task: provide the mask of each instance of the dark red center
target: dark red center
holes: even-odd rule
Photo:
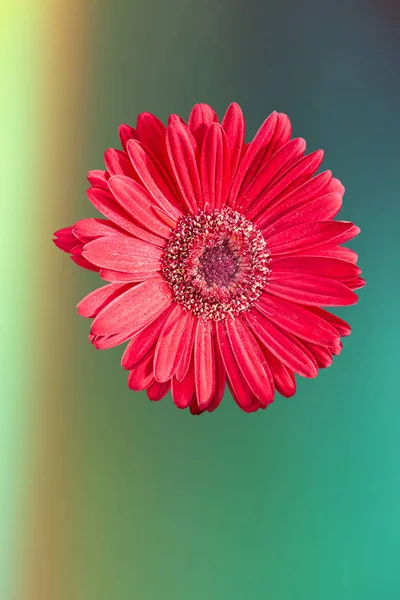
[[[227,288],[234,279],[238,269],[238,257],[236,257],[229,247],[228,240],[224,240],[221,244],[205,249],[199,260],[199,272],[204,279],[208,287],[215,285]]]
[[[248,310],[252,307],[261,294],[266,284],[269,273],[269,254],[263,234],[241,214],[228,208],[214,210],[208,213],[200,212],[195,215],[186,215],[179,220],[166,245],[162,260],[162,268],[163,274],[172,291],[175,302],[179,303],[196,316],[204,319],[221,320]]]

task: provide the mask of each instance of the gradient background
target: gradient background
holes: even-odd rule
[[[399,310],[399,116],[399,2],[359,0],[241,0],[111,0],[46,0],[35,2],[6,0],[1,17],[1,61],[4,72],[1,98],[2,174],[2,330],[0,443],[1,449],[0,599],[8,600],[251,600],[394,600],[400,598],[400,485]],[[307,138],[309,150],[322,147],[327,151],[324,165],[343,181],[347,189],[342,217],[356,222],[363,232],[354,242],[368,285],[361,293],[359,305],[340,312],[354,327],[341,356],[315,380],[298,380],[298,394],[290,400],[279,397],[267,411],[246,415],[227,396],[217,412],[197,418],[173,408],[170,397],[157,404],[127,390],[126,375],[119,366],[121,348],[99,353],[86,341],[90,322],[76,316],[75,304],[98,284],[97,276],[79,269],[51,244],[52,231],[95,213],[85,197],[87,169],[101,168],[104,148],[118,145],[117,128],[120,123],[135,123],[137,112],[150,111],[165,120],[172,111],[186,117],[195,101],[209,102],[221,116],[231,101],[239,101],[246,115],[249,137],[273,109],[289,113],[296,134]]]

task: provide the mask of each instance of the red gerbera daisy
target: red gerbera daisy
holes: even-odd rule
[[[86,296],[77,307],[80,315],[93,319],[89,338],[97,349],[111,348],[130,340],[123,355],[122,366],[129,371],[128,384],[132,390],[146,390],[150,400],[160,400],[171,388],[174,404],[195,414],[214,410],[221,402],[226,382],[238,406],[249,413],[272,403],[275,389],[287,398],[295,393],[295,372],[305,377],[316,377],[319,368],[327,367],[342,348],[341,337],[351,333],[348,324],[320,307],[356,304],[357,297],[354,290],[363,286],[355,252],[341,245],[360,233],[353,223],[333,220],[341,208],[344,187],[328,170],[315,175],[323,159],[322,150],[306,155],[304,139],[291,137],[291,123],[286,115],[274,112],[266,119],[250,143],[244,143],[245,124],[241,108],[235,103],[229,107],[221,123],[213,109],[204,104],[195,105],[186,124],[179,116],[171,114],[167,128],[149,112],[138,115],[136,130],[123,124],[119,131],[123,150],[108,149],[105,154],[106,171],[90,171],[88,198],[107,219],[85,219],[56,232],[56,246],[69,253],[77,265],[99,272],[100,277],[109,283]]]

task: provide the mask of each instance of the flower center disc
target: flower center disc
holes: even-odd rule
[[[223,320],[229,315],[233,316],[251,308],[260,295],[267,281],[269,256],[264,237],[260,231],[240,213],[224,208],[205,213],[201,212],[193,216],[189,215],[181,218],[167,243],[163,257],[163,274],[172,291],[175,301],[181,304],[195,315],[204,319]]]
[[[205,249],[199,260],[199,272],[203,277],[208,287],[216,285],[227,287],[234,280],[238,267],[239,260],[233,251],[229,248],[229,244],[226,238],[221,244]]]

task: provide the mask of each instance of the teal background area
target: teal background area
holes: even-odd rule
[[[59,252],[56,268],[62,270],[73,302],[58,313],[64,348],[60,361],[69,360],[71,381],[61,372],[52,376],[56,388],[69,388],[70,436],[68,526],[71,562],[68,566],[74,600],[239,600],[246,599],[301,600],[393,600],[400,597],[400,454],[399,341],[399,159],[399,10],[393,2],[345,1],[163,1],[87,2],[84,28],[87,32],[87,53],[81,57],[88,74],[84,87],[70,92],[80,97],[85,129],[75,132],[81,179],[71,189],[71,221],[95,214],[84,196],[86,170],[101,167],[104,149],[118,145],[117,128],[120,123],[134,124],[138,112],[149,110],[164,120],[173,112],[187,117],[194,102],[208,101],[221,117],[231,101],[239,101],[246,116],[249,139],[267,115],[275,109],[291,116],[294,133],[307,139],[309,150],[325,148],[325,164],[347,187],[341,218],[357,223],[363,232],[352,244],[359,254],[367,286],[360,293],[360,304],[338,313],[352,324],[353,334],[345,340],[343,353],[315,380],[298,380],[298,394],[292,399],[278,397],[268,410],[249,415],[240,412],[227,393],[218,411],[196,418],[175,408],[170,397],[157,404],[127,390],[127,376],[120,367],[121,348],[97,353],[86,340],[90,323],[75,315],[74,303],[99,284],[96,275],[79,270]],[[54,223],[54,230],[68,223]]]

